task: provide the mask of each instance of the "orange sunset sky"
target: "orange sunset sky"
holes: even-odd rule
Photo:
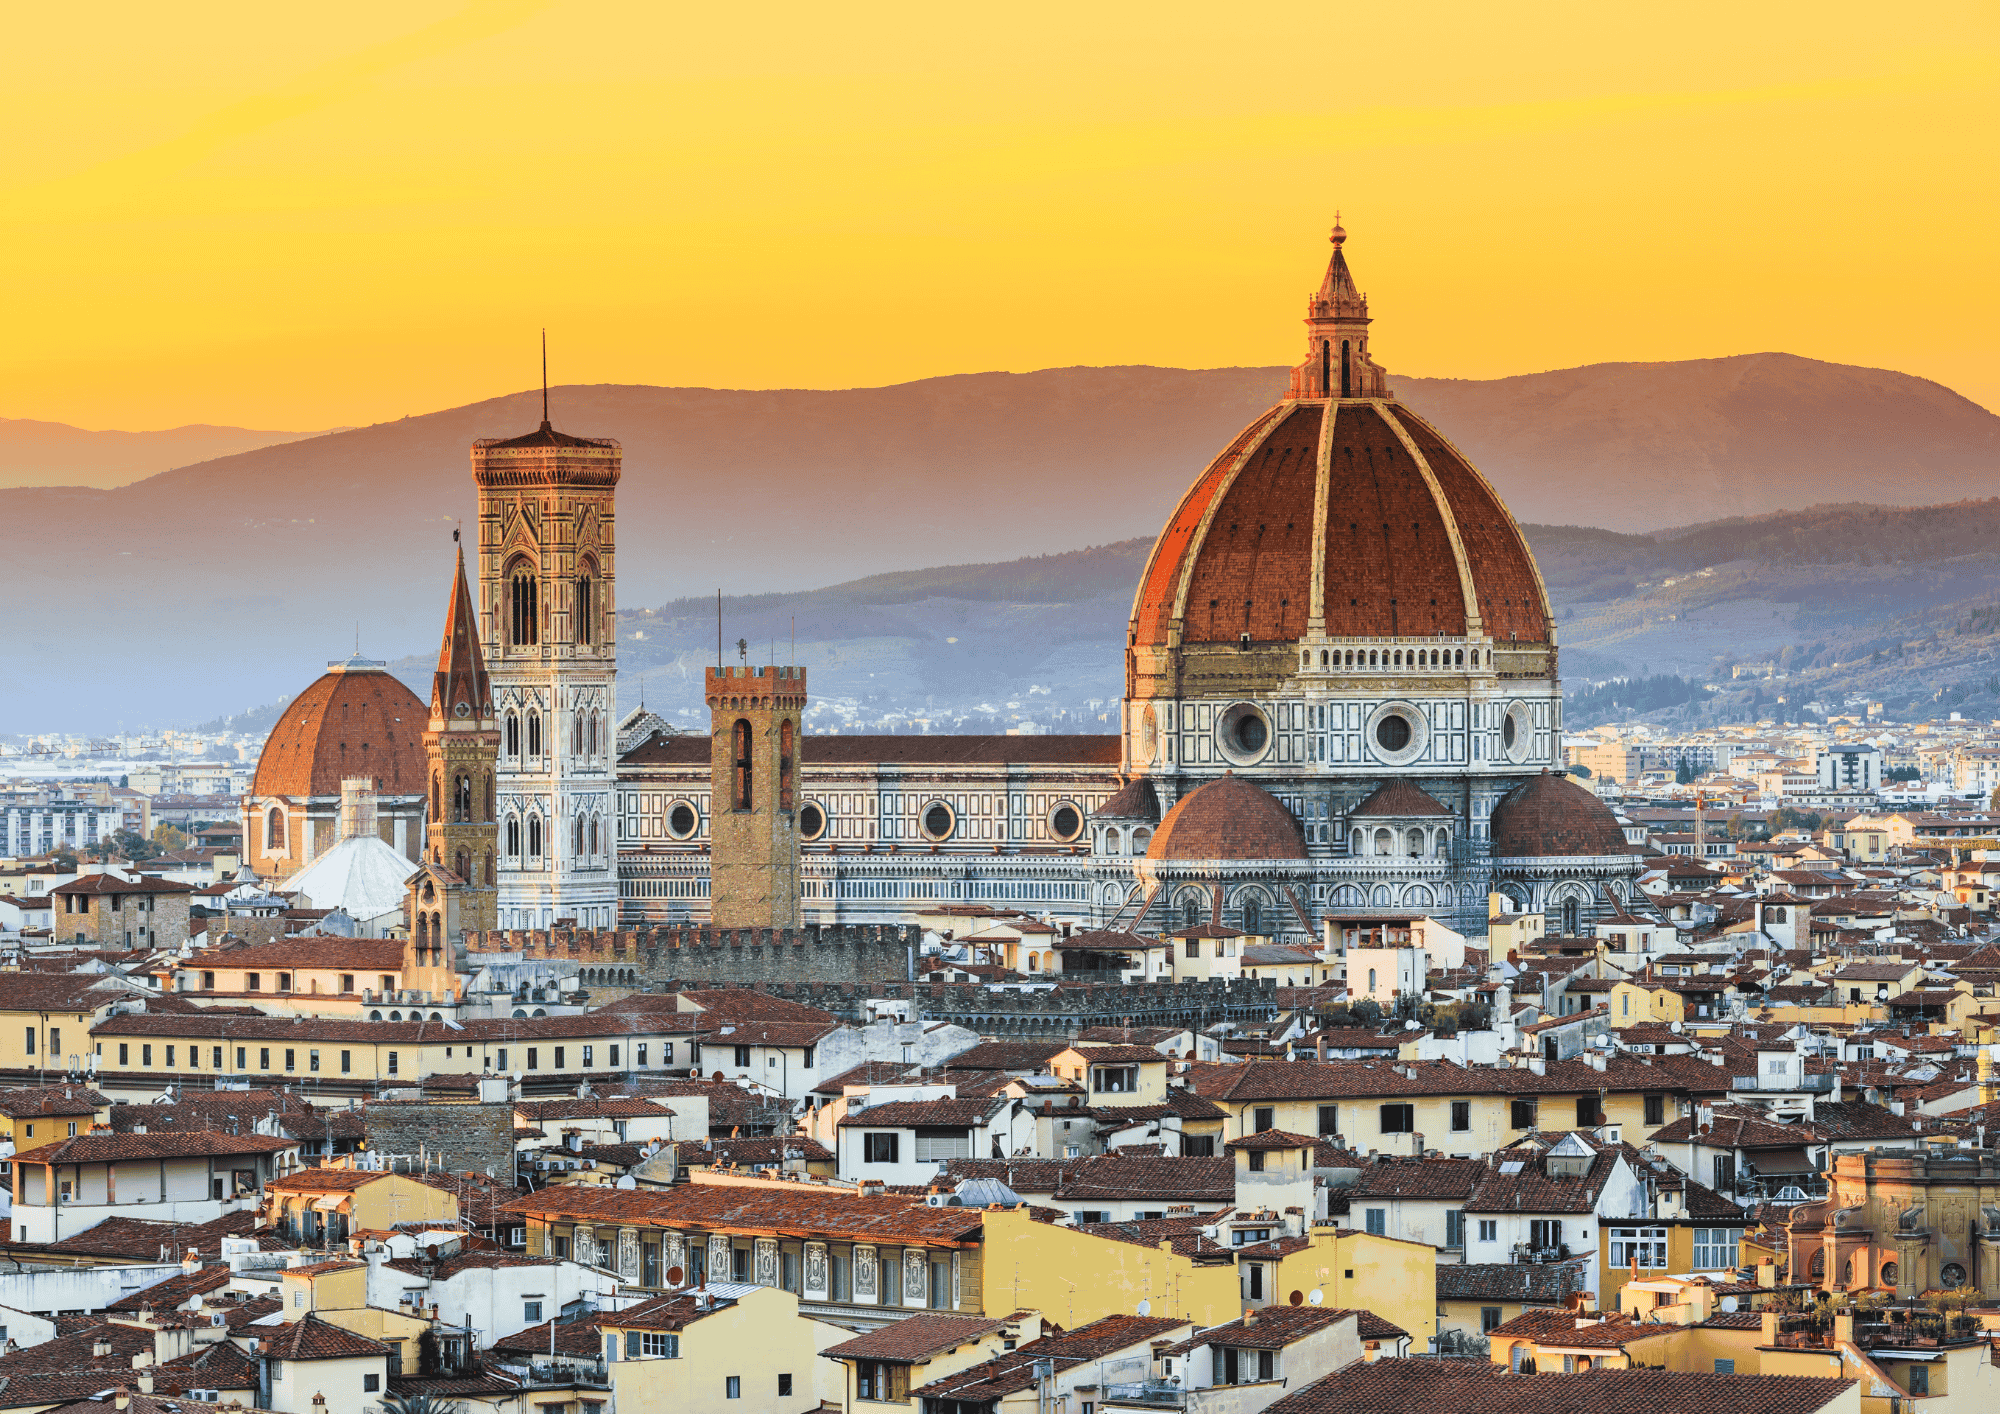
[[[534,382],[537,329],[549,326],[554,381],[845,388],[957,372],[1080,364],[1271,365],[1299,357],[1301,303],[1322,269],[1336,206],[1376,319],[1375,354],[1394,372],[1481,378],[1605,360],[1677,359],[1773,349],[1918,373],[2000,408],[1995,154],[2000,9],[1990,3],[1468,3],[853,5],[396,0],[304,6],[196,2],[15,8],[0,91],[6,268],[0,414],[126,429],[204,421],[292,429],[384,420],[517,390]]]

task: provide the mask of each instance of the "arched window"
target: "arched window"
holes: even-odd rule
[[[788,812],[794,810],[794,724],[788,719],[781,724],[780,745],[779,778],[780,810]]]
[[[1379,856],[1392,854],[1394,850],[1394,837],[1392,831],[1386,828],[1378,828],[1374,835],[1374,853]]]
[[[1464,651],[1461,649],[1456,651],[1454,666],[1462,668],[1464,665]]]
[[[1350,855],[1359,856],[1363,853],[1363,839],[1362,832],[1358,829],[1351,831],[1350,842]]]
[[[494,784],[492,773],[488,772],[483,775],[484,785],[484,812],[480,819],[489,822],[495,818]]]
[[[1327,650],[1322,650],[1320,656],[1320,661],[1322,669],[1328,668],[1329,664],[1330,656]]]
[[[587,754],[594,759],[600,753],[600,740],[599,733],[600,719],[598,713],[592,712],[588,718]]]
[[[273,805],[266,814],[266,851],[279,851],[285,847],[285,825],[281,810]]]
[[[1411,855],[1420,856],[1426,854],[1426,833],[1421,829],[1412,828],[1407,834],[1408,851]]]
[[[1196,897],[1190,896],[1183,900],[1182,908],[1183,918],[1183,927],[1192,928],[1199,926],[1201,922],[1201,907],[1200,902]]]
[[[427,947],[428,919],[426,915],[419,913],[416,919],[416,935],[415,942],[419,952]]]
[[[454,820],[458,822],[470,822],[473,818],[473,794],[471,777],[466,773],[455,776],[454,789]]]
[[[538,645],[538,623],[537,582],[529,567],[523,564],[516,567],[510,577],[509,588],[509,599],[511,642],[515,647],[530,647]]]
[[[440,821],[444,818],[441,805],[441,784],[439,776],[434,772],[431,783],[430,815],[432,820]]]
[[[530,710],[527,716],[527,754],[531,757],[539,757],[542,753],[542,722],[538,711]]]
[[[1377,969],[1370,968],[1368,978],[1368,990],[1372,993],[1377,987]]]
[[[1242,909],[1242,927],[1247,934],[1261,934],[1262,929],[1261,902],[1253,897],[1245,900]]]
[[[504,752],[510,758],[515,758],[521,754],[520,726],[519,715],[510,709],[505,717],[504,730]]]
[[[1564,901],[1562,914],[1564,935],[1573,936],[1578,934],[1580,909],[1578,900],[1572,898]]]
[[[588,846],[590,855],[597,856],[602,852],[601,827],[600,817],[593,812],[589,824]]]
[[[505,824],[505,853],[510,859],[519,860],[521,853],[521,823],[518,817],[510,815]]]
[[[456,853],[454,865],[454,871],[462,881],[471,882],[473,877],[471,871],[471,857],[468,851],[461,850]]]
[[[543,853],[542,822],[538,815],[529,815],[527,823],[527,852],[530,858],[539,858]]]
[[[594,603],[594,586],[590,576],[586,574],[577,579],[575,586],[575,606],[577,643],[589,646],[593,641]]]
[[[573,840],[573,856],[580,857],[585,854],[585,836],[586,824],[585,817],[580,814],[574,817]]]
[[[731,759],[733,764],[733,792],[734,808],[741,810],[751,809],[753,804],[753,773],[750,723],[744,719],[738,719],[732,729]]]
[[[493,887],[495,883],[495,862],[493,854],[490,850],[485,854],[484,869],[484,884],[488,887]]]

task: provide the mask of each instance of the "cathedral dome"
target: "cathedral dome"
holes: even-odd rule
[[[1312,353],[1294,372],[1291,392],[1243,431],[1193,483],[1156,541],[1135,597],[1132,644],[1138,648],[1291,643],[1317,629],[1326,636],[1379,638],[1484,635],[1500,643],[1552,643],[1551,611],[1532,554],[1512,515],[1482,474],[1427,421],[1393,399],[1366,350],[1366,302],[1355,289],[1336,235],[1336,252],[1325,283],[1308,310]]]
[[[421,736],[427,724],[428,711],[416,695],[381,664],[357,658],[337,664],[290,703],[268,737],[258,763],[251,794],[260,797],[339,796],[344,778],[373,778],[377,795],[423,795],[428,771]]]
[[[1171,808],[1148,844],[1147,857],[1152,860],[1307,859],[1307,853],[1298,822],[1285,806],[1263,789],[1233,774],[1227,774],[1188,793]]]
[[[1625,855],[1633,852],[1615,815],[1598,797],[1563,774],[1543,772],[1515,788],[1496,805],[1490,819],[1491,855],[1496,858],[1572,857]]]

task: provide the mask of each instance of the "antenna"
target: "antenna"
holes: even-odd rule
[[[722,612],[722,591],[718,588],[716,598],[717,668],[719,672],[723,667]]]
[[[549,428],[547,356],[546,328],[541,330],[542,360],[542,425],[544,430]]]

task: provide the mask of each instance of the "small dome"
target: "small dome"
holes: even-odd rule
[[[1093,814],[1093,818],[1103,820],[1135,820],[1150,824],[1158,823],[1160,816],[1157,792],[1149,779],[1141,777],[1128,783],[1107,800]]]
[[[313,908],[340,908],[361,925],[388,916],[400,916],[407,882],[418,866],[376,835],[354,835],[342,841],[290,880],[286,887]]]
[[[1350,818],[1371,817],[1405,818],[1448,817],[1452,812],[1421,788],[1402,780],[1392,780],[1377,790],[1350,813]]]
[[[1146,857],[1158,860],[1271,859],[1302,860],[1308,857],[1299,825],[1291,812],[1267,791],[1231,773],[1191,791],[1170,810],[1149,843]]]
[[[422,795],[426,788],[427,766],[421,737],[428,724],[429,711],[411,690],[381,666],[359,659],[336,665],[291,702],[273,728],[260,757],[251,792],[252,796],[338,796],[345,778],[373,778],[379,796]]]
[[[1544,772],[1512,790],[1494,809],[1490,823],[1491,855],[1495,858],[1525,858],[1555,856],[1609,856],[1633,853],[1614,814],[1600,799],[1565,775]]]

